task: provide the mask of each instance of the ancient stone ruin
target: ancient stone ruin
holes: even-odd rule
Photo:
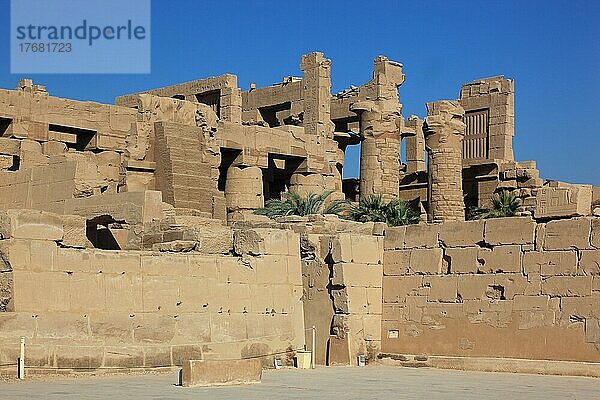
[[[316,326],[316,363],[355,365],[357,355],[422,362],[433,357],[464,360],[476,357],[588,362],[579,373],[599,374],[600,351],[600,188],[542,179],[534,161],[514,161],[514,82],[499,75],[463,84],[458,98],[428,103],[426,117],[403,116],[397,88],[406,80],[400,63],[376,57],[371,80],[331,95],[331,62],[321,53],[310,53],[300,60],[301,77],[290,76],[271,86],[241,91],[235,75],[223,75],[122,96],[112,105],[52,97],[45,87],[24,78],[15,90],[0,90],[0,364],[12,370],[19,354],[19,337],[27,338],[26,367],[39,370],[96,370],[180,366],[190,360],[259,359],[268,367],[276,357],[287,363],[297,350],[311,347],[310,328]],[[286,216],[273,219],[253,213],[269,201],[291,192],[302,195],[332,192],[327,201],[347,199],[350,203],[374,195],[407,201],[421,216],[420,224],[391,227],[382,222],[355,222],[333,215]],[[494,193],[511,193],[519,199],[515,217],[464,220],[469,209],[490,208]],[[342,179],[346,148],[361,143],[360,179]]]

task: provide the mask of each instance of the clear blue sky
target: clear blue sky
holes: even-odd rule
[[[51,95],[112,103],[118,95],[224,73],[238,74],[240,88],[246,90],[252,81],[261,86],[277,82],[285,75],[300,75],[299,58],[304,52],[321,51],[332,60],[332,93],[351,85],[359,85],[370,79],[373,58],[380,54],[403,63],[407,80],[399,90],[405,116],[412,114],[425,115],[425,101],[457,98],[461,83],[478,78],[502,74],[516,80],[516,134],[514,142],[516,160],[536,160],[543,177],[581,183],[600,184],[598,161],[600,153],[600,0],[536,1],[531,0],[465,1],[247,1],[154,0],[152,11],[152,73],[148,75],[32,75],[35,82],[46,84]],[[7,0],[0,0],[0,41],[0,88],[14,88],[20,76],[9,74],[9,9]],[[356,153],[346,160],[350,176],[358,173]]]

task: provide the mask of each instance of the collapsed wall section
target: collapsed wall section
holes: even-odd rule
[[[527,218],[507,218],[390,228],[386,232],[384,258],[382,336],[382,352],[393,353],[478,357],[498,357],[599,362],[598,346],[600,341],[599,309],[600,219],[583,217],[539,223]]]

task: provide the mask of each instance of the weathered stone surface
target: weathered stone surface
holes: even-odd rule
[[[62,240],[64,232],[62,220],[58,215],[41,211],[29,210],[9,210],[6,215],[10,220],[10,233],[6,232],[6,237],[10,237],[28,239],[57,240]]]
[[[478,253],[479,251],[478,247],[466,247],[462,248],[449,248],[444,251],[444,259],[448,264],[448,268],[450,272],[455,274],[470,273],[475,273],[479,270]]]
[[[440,228],[439,239],[445,246],[452,247],[465,247],[472,246],[476,243],[482,242],[484,237],[484,220],[476,220],[474,221],[468,221],[464,222],[460,221],[450,221],[442,224]]]
[[[579,297],[590,296],[591,292],[592,276],[579,276],[575,277],[559,276],[552,276],[542,280],[542,293],[552,296]]]
[[[577,271],[577,252],[573,251],[558,251],[534,252],[526,251],[523,256],[523,267],[525,274],[541,274],[542,276],[561,275],[574,275]]]
[[[442,272],[442,249],[424,249],[418,248],[411,251],[409,267],[411,273],[428,274],[438,274]]]
[[[248,359],[246,360],[189,360],[184,363],[181,372],[181,385],[185,387],[204,386],[215,386],[260,383],[262,375],[262,366],[260,360],[254,359]]]
[[[438,247],[438,237],[441,225],[439,224],[420,224],[416,225],[410,225],[406,226],[405,241],[405,248],[431,248]]]
[[[485,220],[485,242],[492,245],[523,244],[534,244],[536,222],[528,218],[514,217],[512,218],[493,218]]]
[[[521,251],[520,246],[514,245],[508,245],[506,246],[497,246],[492,249],[480,248],[478,254],[479,265],[478,270],[487,273],[512,272],[521,272]]]
[[[561,184],[557,187],[545,187],[538,189],[536,198],[537,202],[535,210],[535,218],[553,218],[568,217],[585,216],[590,215],[591,211],[592,197],[592,185],[581,185]]]
[[[161,252],[189,252],[195,250],[196,246],[197,246],[197,242],[193,241],[175,240],[177,241],[174,241],[159,243],[153,245],[153,250]]]
[[[562,250],[577,249],[582,250],[591,248],[590,242],[591,228],[590,218],[576,218],[575,219],[550,221],[546,225],[545,230],[544,243],[543,245],[545,250]]]

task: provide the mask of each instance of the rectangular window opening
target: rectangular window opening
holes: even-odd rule
[[[74,149],[78,151],[92,150],[95,146],[95,141],[96,131],[80,128],[51,124],[50,123],[49,128],[50,136],[55,140],[66,142],[68,148]]]

